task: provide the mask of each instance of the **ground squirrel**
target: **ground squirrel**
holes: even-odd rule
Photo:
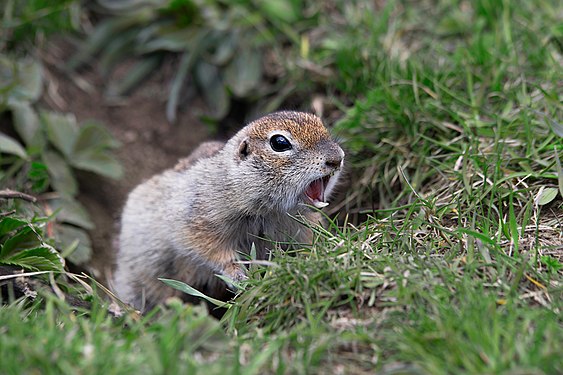
[[[239,253],[249,253],[254,243],[258,259],[267,259],[273,242],[311,243],[312,231],[294,218],[301,217],[312,222],[319,222],[322,216],[314,207],[323,208],[338,179],[343,165],[344,152],[332,138],[318,117],[307,113],[285,111],[270,114],[250,123],[225,143],[211,142],[202,144],[187,158],[180,161],[176,167],[153,177],[136,188],[130,193],[122,215],[115,283],[117,295],[137,308],[146,310],[172,296],[184,297],[181,292],[167,286],[156,278],[161,277],[180,280],[211,296],[221,298],[227,289],[225,283],[215,275],[222,274],[236,281],[245,279],[245,268],[237,260]]]

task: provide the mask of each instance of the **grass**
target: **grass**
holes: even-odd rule
[[[92,311],[74,311],[56,298],[45,296],[41,305],[13,303],[0,309],[0,368],[6,373],[34,372],[175,373],[403,373],[408,374],[563,373],[563,363],[559,352],[563,342],[562,309],[563,208],[560,160],[563,156],[560,92],[562,52],[561,6],[555,1],[447,1],[389,2],[369,14],[366,2],[336,4],[337,12],[326,12],[317,22],[325,34],[321,40],[310,39],[310,63],[332,70],[333,75],[323,87],[332,104],[346,113],[334,126],[348,152],[350,187],[340,207],[344,217],[329,223],[327,231],[317,227],[315,243],[295,254],[277,253],[273,266],[252,266],[251,278],[220,325],[196,308],[172,303],[152,316],[111,318],[96,297]]]
[[[209,318],[202,308],[187,308],[179,304],[173,305],[156,319],[152,316],[137,320],[130,316],[120,319],[110,317],[101,305],[95,305],[91,311],[72,311],[66,303],[49,297],[43,306],[24,307],[15,305],[1,308],[0,317],[2,372],[6,374],[39,373],[65,374],[88,373],[122,374],[127,373],[194,373],[194,369],[203,372],[219,373],[219,369],[232,365],[234,353],[217,322]],[[216,349],[221,351],[220,359],[216,354]]]

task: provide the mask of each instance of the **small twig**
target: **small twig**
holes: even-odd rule
[[[12,211],[0,212],[0,218],[12,215],[12,214],[16,213],[16,210],[10,210]]]
[[[0,190],[0,199],[15,199],[13,198],[25,200],[34,203],[38,200],[36,198],[30,195],[20,192],[9,189],[2,189],[4,190]]]

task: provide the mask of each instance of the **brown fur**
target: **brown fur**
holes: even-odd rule
[[[270,115],[266,121],[262,121],[252,128],[249,132],[250,139],[263,139],[272,131],[283,128],[291,133],[294,137],[298,139],[304,148],[311,148],[320,142],[324,140],[330,139],[330,135],[318,117],[311,114],[307,114],[294,112],[284,112],[280,112]]]

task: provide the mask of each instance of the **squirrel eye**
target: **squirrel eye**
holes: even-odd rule
[[[270,139],[270,144],[273,150],[277,152],[281,152],[286,151],[292,149],[292,146],[288,139],[282,135],[276,134],[277,135],[273,135]]]

